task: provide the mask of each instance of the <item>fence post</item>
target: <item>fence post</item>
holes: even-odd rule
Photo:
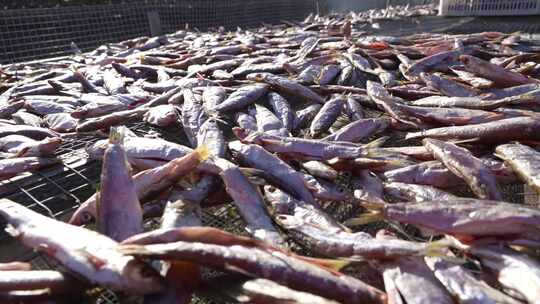
[[[161,19],[158,11],[151,11],[147,13],[148,20],[150,28],[150,32],[151,36],[158,36],[162,35]]]

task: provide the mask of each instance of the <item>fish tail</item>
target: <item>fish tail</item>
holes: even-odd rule
[[[207,146],[208,145],[203,144],[194,151],[197,155],[199,159],[201,162],[207,160],[209,157],[210,159],[211,154]]]
[[[124,139],[125,135],[125,127],[123,126],[119,126],[115,127],[111,127],[109,137],[109,143],[114,144],[123,144]]]
[[[343,223],[347,226],[354,226],[363,225],[379,221],[383,219],[383,216],[381,212],[373,212],[371,213],[363,214],[356,218],[351,218]]]
[[[451,243],[447,240],[441,240],[437,241],[431,242],[427,245],[425,253],[426,256],[437,257],[443,257],[447,256],[447,252],[449,247],[451,247]]]

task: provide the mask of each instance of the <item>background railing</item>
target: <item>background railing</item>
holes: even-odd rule
[[[413,5],[420,5],[434,3],[438,3],[440,0],[325,0],[328,9],[332,11],[337,11],[339,12],[352,10],[359,11],[384,8],[388,5],[404,5],[408,4]]]
[[[238,26],[245,27],[259,26],[263,23],[275,23],[285,20],[298,20],[317,10],[317,0],[199,0],[195,1],[181,0],[154,0],[101,5],[74,6],[51,8],[21,9],[0,10],[0,64],[56,57],[71,54],[70,47],[72,41],[84,51],[89,51],[105,43],[116,42],[140,36],[174,32],[188,25],[192,28],[203,30],[213,27],[223,26],[228,29],[234,29]]]

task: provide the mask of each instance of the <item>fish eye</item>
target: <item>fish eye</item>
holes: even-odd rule
[[[338,187],[337,191],[340,193],[344,193],[345,192],[345,188],[343,187]]]
[[[274,192],[277,190],[275,187],[271,186],[267,188],[269,192],[273,193]]]
[[[83,223],[86,224],[92,222],[94,219],[93,215],[91,213],[87,212],[83,212],[81,216],[82,220]]]

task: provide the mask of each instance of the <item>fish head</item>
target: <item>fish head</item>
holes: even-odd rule
[[[85,148],[85,150],[91,159],[100,159],[103,157],[106,147],[107,149],[108,144],[108,140],[100,140],[96,142],[88,144]]]
[[[92,223],[95,222],[95,217],[91,212],[87,211],[81,211],[79,212],[75,212],[69,221],[69,224],[80,226],[87,225]]]
[[[277,216],[277,220],[280,224],[282,226],[286,229],[293,229],[300,226],[305,225],[306,223],[300,219],[291,215],[281,214]]]
[[[136,294],[150,294],[159,293],[165,290],[166,286],[165,279],[153,268],[147,264],[139,260],[133,259],[126,266],[123,273],[123,276],[127,282],[127,284],[132,292]]]
[[[265,73],[251,73],[246,76],[247,81],[248,80],[260,82],[264,81],[265,77]]]
[[[241,141],[247,137],[248,137],[249,133],[250,133],[249,130],[246,130],[239,127],[233,127],[232,130],[233,134]]]
[[[56,149],[61,145],[63,141],[62,138],[58,137],[53,137],[51,138],[47,138],[42,141],[42,145],[40,147],[40,151],[45,154],[53,154]]]

